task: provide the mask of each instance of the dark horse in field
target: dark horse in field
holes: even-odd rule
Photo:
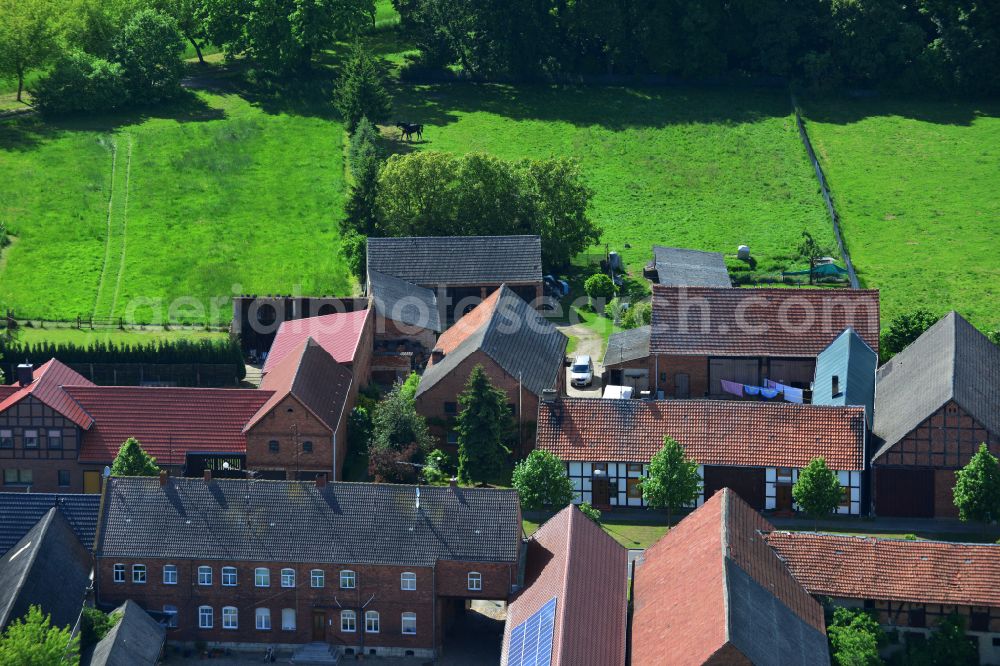
[[[401,132],[401,139],[405,137],[407,140],[411,140],[414,133],[421,142],[424,125],[422,124],[416,124],[400,122],[395,125]]]

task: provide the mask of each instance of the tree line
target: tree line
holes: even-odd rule
[[[457,63],[467,74],[483,78],[542,79],[581,75],[653,75],[702,79],[732,75],[778,77],[825,89],[843,86],[989,94],[1000,91],[1000,2],[993,0],[815,0],[789,3],[782,0],[623,0],[615,3],[602,0],[394,0],[403,26],[420,48],[419,65],[440,70]]]
[[[12,362],[28,362],[38,366],[53,358],[70,365],[92,363],[127,364],[227,364],[238,366],[238,376],[242,376],[244,371],[242,354],[238,343],[232,339],[218,340],[182,340],[160,340],[136,344],[113,344],[102,341],[95,341],[85,345],[46,342],[22,343],[15,341],[5,342],[0,339],[0,359],[4,356]]]

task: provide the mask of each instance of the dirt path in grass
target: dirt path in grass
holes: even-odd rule
[[[111,161],[111,182],[108,201],[105,252],[92,318],[96,320],[113,318],[115,313],[120,292],[125,261],[127,221],[127,213],[133,145],[133,140],[130,134],[110,139]]]

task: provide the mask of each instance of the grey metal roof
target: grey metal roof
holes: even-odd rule
[[[481,350],[491,358],[513,378],[518,378],[525,389],[540,396],[544,389],[557,387],[558,373],[562,372],[568,338],[507,286],[502,284],[496,305],[488,321],[473,332],[460,344],[441,360],[428,367],[421,378],[417,392],[418,396],[430,389],[453,370],[476,350]]]
[[[442,331],[437,299],[435,292],[402,279],[369,269],[368,273],[369,295],[373,300],[376,311],[382,317],[411,326],[424,328],[438,332]]]
[[[24,537],[52,507],[58,505],[84,547],[88,549],[92,548],[100,501],[99,494],[10,493],[0,493],[0,554],[4,553]]]
[[[156,666],[162,651],[166,633],[166,628],[152,618],[135,602],[128,600],[113,612],[121,614],[118,622],[93,648],[81,661],[82,666]]]
[[[674,286],[690,286],[731,287],[732,283],[730,279],[723,255],[716,252],[705,252],[691,249],[675,248],[653,245],[654,261],[657,271],[659,284]]]
[[[817,666],[830,663],[826,636],[803,620],[784,604],[772,593],[755,580],[734,561],[727,558],[724,562],[726,575],[728,630],[730,642],[756,666]]]
[[[510,563],[517,561],[521,530],[519,502],[515,490],[506,490],[358,483],[330,483],[320,489],[314,482],[231,479],[212,480],[173,478],[162,488],[158,478],[112,477],[107,487],[97,557],[116,558],[173,558],[182,559],[431,566],[438,559]]]
[[[59,509],[52,507],[24,537],[0,558],[0,631],[15,619],[23,617],[28,611],[30,605],[39,605],[45,614],[50,614],[53,626],[73,628],[81,612],[92,569],[92,556],[80,543],[68,522]]]
[[[877,353],[851,328],[847,328],[822,352],[818,355],[815,369],[812,396],[812,404],[827,405],[860,405],[865,407],[866,421],[869,429],[872,425],[875,395],[875,381],[878,358]],[[840,393],[832,395],[832,376],[838,376]]]
[[[540,237],[526,236],[478,236],[371,238],[367,240],[367,269],[396,277],[421,286],[516,283],[540,282],[542,277]]]
[[[650,353],[649,348],[651,332],[651,327],[649,325],[614,333],[610,336],[602,365],[606,367],[621,363],[648,357]]]
[[[881,445],[873,459],[880,456],[948,401],[954,400],[972,417],[993,433],[1000,434],[1000,348],[953,310],[932,326],[910,345],[878,369],[873,432]]]

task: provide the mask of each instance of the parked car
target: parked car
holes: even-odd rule
[[[575,387],[583,387],[590,386],[593,380],[594,368],[590,355],[577,356],[570,369],[570,377],[571,385]]]

